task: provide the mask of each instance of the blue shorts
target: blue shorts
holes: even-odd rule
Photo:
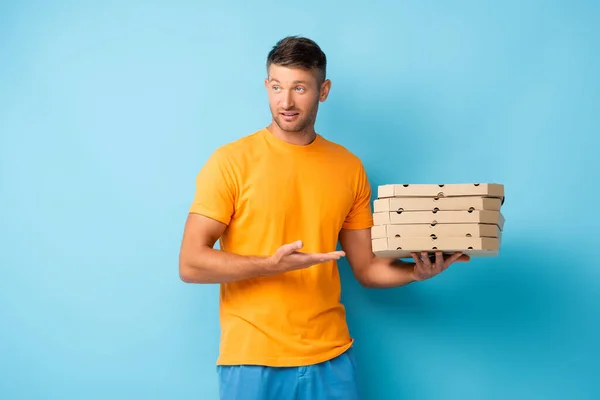
[[[298,367],[273,367],[248,365],[230,366],[218,366],[219,390],[221,400],[348,400],[358,400],[359,398],[354,351],[351,346],[347,351],[333,359],[318,364]]]

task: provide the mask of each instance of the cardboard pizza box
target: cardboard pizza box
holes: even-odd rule
[[[434,239],[426,238],[378,238],[372,240],[373,251],[378,257],[405,258],[412,258],[410,253],[426,251],[431,254],[440,251],[445,254],[449,254],[459,252],[472,256],[498,256],[500,248],[500,241],[498,238],[480,237],[451,237]]]
[[[430,238],[451,237],[490,237],[501,238],[501,232],[499,226],[492,224],[463,223],[465,224],[437,224],[433,226],[430,224],[400,224],[378,225],[373,226],[371,230],[371,239],[396,237],[399,238],[409,238],[426,237]]]
[[[396,211],[432,211],[437,210],[444,211],[467,210],[484,210],[501,211],[502,200],[498,198],[492,198],[477,196],[467,196],[463,197],[400,197],[376,199],[373,203],[373,212]]]
[[[437,197],[476,196],[499,198],[504,202],[504,185],[495,183],[456,183],[454,184],[388,184],[378,186],[378,198],[409,197]]]
[[[388,212],[379,212],[373,213],[373,219],[374,225],[411,224],[430,224],[434,226],[438,224],[454,224],[463,223],[492,224],[496,225],[503,231],[505,220],[500,211],[482,210],[455,210],[453,211],[416,211],[398,212],[394,211]]]

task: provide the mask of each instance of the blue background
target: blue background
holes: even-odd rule
[[[198,169],[216,147],[268,125],[269,111],[263,83],[266,54],[281,37],[296,33],[314,38],[328,55],[332,93],[320,109],[317,130],[329,139],[341,143],[363,159],[374,187],[386,183],[500,182],[506,185],[506,225],[500,257],[457,265],[430,281],[390,290],[366,290],[354,281],[348,265],[342,262],[343,296],[356,346],[365,399],[592,399],[600,396],[597,386],[600,327],[600,264],[598,257],[598,138],[600,91],[598,43],[600,7],[591,1],[413,2],[371,1],[367,4],[300,2],[102,2],[1,2],[0,10],[0,399],[217,399],[218,287],[183,284],[178,277],[178,248]]]

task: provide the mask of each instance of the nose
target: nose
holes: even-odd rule
[[[284,109],[288,109],[294,106],[293,96],[291,91],[285,91],[282,96],[281,105]]]

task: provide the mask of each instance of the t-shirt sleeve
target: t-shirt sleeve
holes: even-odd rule
[[[228,225],[234,213],[235,207],[235,181],[232,168],[225,154],[218,148],[209,158],[197,174],[195,182],[196,186],[194,197],[189,212],[203,215],[221,222]]]
[[[363,164],[360,163],[357,173],[356,182],[356,187],[355,200],[348,214],[342,227],[345,229],[365,229],[373,227],[373,218],[371,204],[371,200],[372,190]]]

